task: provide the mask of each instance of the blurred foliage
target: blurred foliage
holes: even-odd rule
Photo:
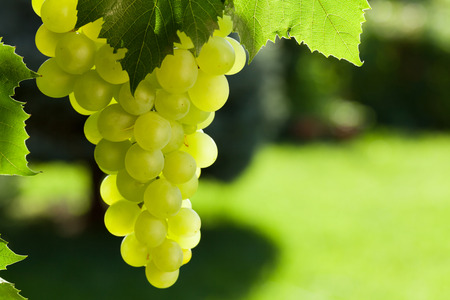
[[[20,177],[16,177],[4,179],[0,182],[13,182],[17,189],[17,193],[15,199],[7,206],[6,211],[10,217],[25,218],[36,216],[56,217],[60,220],[73,216],[80,216],[86,213],[89,207],[89,199],[91,191],[91,178],[87,166],[82,163],[76,163],[72,164],[55,161],[51,163],[41,164],[34,164],[32,168],[46,170],[43,173],[28,179]],[[6,196],[1,195],[0,199]]]
[[[307,49],[300,49],[291,41],[283,41],[282,45],[289,61],[286,74],[288,93],[291,105],[290,118],[286,133],[301,139],[328,136],[338,136],[346,126],[351,133],[371,126],[375,123],[397,127],[409,130],[422,129],[432,129],[445,130],[450,128],[450,70],[450,1],[444,0],[422,1],[396,1],[374,0],[370,2],[372,10],[367,12],[367,22],[363,24],[364,32],[362,36],[361,55],[365,62],[361,69],[334,59],[327,60],[316,53],[311,55]],[[355,111],[359,111],[358,121],[351,126],[345,122],[333,122],[334,117],[341,106],[352,106]],[[346,119],[353,119],[356,115],[349,115]],[[330,110],[330,105],[335,106],[335,110]]]

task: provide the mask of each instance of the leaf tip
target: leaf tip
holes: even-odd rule
[[[32,71],[34,70],[30,70],[30,74],[31,78],[35,78],[42,77],[42,75],[38,74],[39,73]]]

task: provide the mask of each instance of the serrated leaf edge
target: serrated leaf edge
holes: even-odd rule
[[[20,297],[19,299],[27,300],[29,298],[26,298],[21,295],[20,294],[21,290],[20,290],[16,288],[14,283],[9,282],[0,277],[0,285],[6,284],[11,286],[15,291],[16,292],[18,297]]]
[[[8,95],[10,100],[20,105],[23,111],[27,117],[23,121],[24,125],[23,130],[25,131],[26,137],[24,140],[26,150],[25,157],[27,171],[26,169],[21,176],[31,176],[40,173],[33,170],[29,167],[29,163],[26,157],[30,152],[26,145],[26,141],[30,138],[26,130],[26,126],[25,122],[29,119],[31,115],[25,112],[24,108],[25,102],[19,101],[13,98],[15,94],[15,90],[19,87],[22,81],[36,78],[41,76],[38,73],[33,71],[27,67],[24,61],[24,57],[16,53],[16,47],[6,44],[2,42],[3,37],[0,36],[0,45],[8,46],[12,48],[15,55],[19,58],[21,63],[28,69],[30,77],[24,79],[18,82],[13,87],[12,94]],[[4,156],[4,154],[0,152],[0,153],[10,164],[12,166],[17,170],[22,170],[10,162],[10,160]],[[0,176],[14,176],[18,174],[0,174]]]
[[[331,56],[339,60],[345,60],[351,63],[356,66],[362,66],[364,62],[359,57],[357,62],[355,62],[343,57],[338,57],[332,53],[326,54],[322,52],[317,49],[313,49],[306,43],[302,40],[298,40],[293,36],[290,35],[290,27],[283,28],[283,35],[276,33],[273,38],[268,38],[264,44],[260,46],[257,50],[248,49],[245,43],[241,43],[249,54],[249,58],[247,64],[250,64],[259,52],[270,42],[275,43],[277,39],[294,39],[297,43],[299,45],[305,44],[312,53],[317,52],[323,55],[327,58]],[[225,13],[231,16],[233,20],[234,24],[233,31],[237,33],[241,39],[241,35],[237,29],[236,31],[236,18],[233,0],[225,0]],[[372,9],[368,1],[363,0],[365,5],[360,7],[362,14],[363,19],[360,23],[360,32],[358,36],[358,53],[360,53],[359,48],[361,41],[361,35],[363,32],[362,28],[363,24],[367,21],[365,17],[366,12]],[[319,3],[323,0],[317,0]]]

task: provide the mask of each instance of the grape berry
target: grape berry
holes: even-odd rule
[[[225,104],[229,94],[229,87],[225,75],[235,74],[243,68],[247,56],[239,42],[228,36],[232,29],[231,17],[225,15],[218,20],[219,28],[204,46],[196,58],[192,53],[193,43],[185,33],[177,31],[181,43],[175,43],[173,55],[167,55],[161,65],[140,82],[134,94],[130,92],[129,78],[119,62],[126,55],[127,49],[119,49],[115,53],[104,38],[98,38],[103,22],[99,19],[80,28],[74,28],[77,20],[77,0],[32,0],[33,9],[42,19],[43,23],[36,33],[36,45],[41,52],[50,58],[42,64],[38,71],[42,76],[37,79],[37,87],[47,96],[57,98],[69,96],[72,107],[79,113],[88,116],[83,130],[88,141],[95,145],[94,157],[99,167],[106,175],[100,187],[101,197],[108,206],[104,218],[105,227],[113,235],[123,237],[120,252],[124,261],[134,267],[145,267],[146,278],[155,287],[166,288],[174,284],[178,277],[180,267],[190,261],[193,248],[200,242],[201,217],[192,209],[190,198],[196,193],[201,169],[212,165],[217,157],[217,148],[213,139],[203,131],[214,119],[215,112]]]

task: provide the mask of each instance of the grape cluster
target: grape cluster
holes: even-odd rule
[[[166,288],[175,283],[179,274],[179,268],[190,260],[192,255],[191,249],[199,243],[201,222],[199,215],[193,210],[190,199],[197,190],[201,169],[213,164],[217,156],[217,147],[212,138],[202,131],[213,121],[215,111],[224,105],[230,93],[226,76],[239,72],[245,64],[246,54],[240,43],[228,36],[232,29],[231,17],[219,18],[219,29],[214,32],[197,57],[192,54],[193,43],[187,35],[179,31],[180,43],[175,43],[173,55],[166,56],[161,65],[140,82],[134,94],[130,92],[129,78],[119,62],[126,55],[127,49],[114,50],[104,39],[98,37],[103,21],[99,19],[76,30],[77,12],[77,0],[32,0],[35,13],[41,16],[43,23],[36,33],[36,46],[44,55],[51,57],[42,64],[38,71],[42,76],[37,79],[37,87],[46,95],[56,98],[68,96],[72,107],[79,113],[88,116],[84,128],[85,137],[95,145],[94,157],[99,167],[106,175],[100,187],[101,197],[108,206],[104,218],[106,228],[113,235],[123,237],[120,252],[125,262],[134,267],[144,266],[148,281],[155,287]]]

